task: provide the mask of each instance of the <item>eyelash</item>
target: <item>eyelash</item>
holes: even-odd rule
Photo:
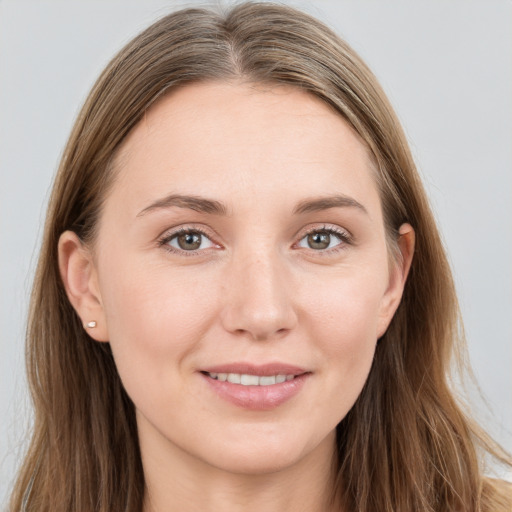
[[[204,251],[206,249],[200,250],[196,250],[190,251],[180,250],[168,245],[170,241],[177,237],[181,235],[190,234],[199,234],[205,237],[210,240],[214,245],[211,234],[206,233],[203,229],[194,227],[188,227],[186,228],[181,228],[177,230],[170,233],[165,233],[162,237],[158,239],[158,246],[169,252],[173,254],[177,254],[188,257],[195,256],[200,252]]]
[[[293,245],[295,246],[306,237],[315,233],[325,233],[336,236],[341,242],[335,246],[329,249],[321,250],[309,249],[316,254],[323,256],[331,255],[345,249],[347,245],[353,245],[353,238],[351,234],[344,230],[332,226],[324,225],[325,226],[312,228],[302,233],[298,241]],[[200,249],[188,251],[177,249],[169,245],[169,242],[180,235],[191,234],[199,234],[205,237],[214,244],[217,244],[212,240],[212,236],[202,229],[197,227],[188,227],[179,229],[170,233],[165,233],[162,237],[158,239],[158,246],[171,253],[189,257],[195,255],[208,249]]]
[[[324,225],[325,226],[312,228],[301,234],[299,241],[295,245],[311,234],[318,233],[325,233],[336,236],[340,241],[340,243],[330,249],[320,250],[309,249],[319,256],[327,256],[332,255],[346,249],[346,245],[353,245],[353,236],[347,231],[334,226]]]

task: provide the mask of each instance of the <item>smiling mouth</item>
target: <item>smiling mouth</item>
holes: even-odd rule
[[[292,365],[280,364],[254,365],[243,363],[238,363],[209,368],[199,372],[212,391],[225,400],[236,406],[247,410],[258,411],[271,410],[285,403],[299,393],[313,373]]]
[[[204,372],[202,373],[213,379],[223,382],[228,382],[234,384],[239,384],[243,386],[271,386],[295,379],[298,375],[291,374],[285,375],[287,374],[266,375],[264,376],[248,374]]]

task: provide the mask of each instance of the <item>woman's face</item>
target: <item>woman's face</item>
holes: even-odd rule
[[[116,160],[117,178],[105,201],[93,254],[85,279],[95,307],[77,306],[84,321],[96,320],[98,325],[89,331],[92,337],[110,342],[121,379],[136,408],[143,457],[177,457],[238,473],[259,473],[275,470],[333,452],[336,426],[355,402],[368,375],[378,337],[383,334],[399,302],[406,271],[389,263],[381,205],[367,149],[346,122],[319,100],[294,88],[206,82],[178,89],[152,107],[128,137]]]

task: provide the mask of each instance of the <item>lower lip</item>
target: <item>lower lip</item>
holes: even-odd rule
[[[234,384],[227,381],[221,381],[212,378],[205,374],[201,374],[202,376],[215,392],[222,398],[239,407],[250,410],[270,410],[283,404],[299,393],[310,374],[306,373],[296,377],[292,380],[277,384],[265,386],[246,386],[239,384]]]

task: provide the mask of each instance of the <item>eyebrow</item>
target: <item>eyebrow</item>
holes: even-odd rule
[[[137,214],[137,217],[142,216],[149,212],[154,210],[175,207],[185,208],[204,213],[219,215],[227,215],[227,209],[222,203],[218,201],[197,196],[187,195],[171,194],[152,203]]]
[[[349,207],[358,209],[367,214],[368,213],[365,207],[360,203],[351,197],[343,195],[337,195],[333,196],[323,197],[305,200],[298,203],[293,212],[295,214],[301,214],[325,210],[327,209],[339,207]]]
[[[174,207],[189,209],[204,213],[218,215],[227,215],[228,210],[226,206],[219,201],[198,196],[189,195],[171,194],[152,203],[137,214],[137,217],[143,216],[149,212],[158,209],[164,209]],[[293,214],[304,214],[339,207],[345,207],[356,208],[367,214],[366,208],[360,203],[351,197],[343,195],[337,195],[303,200],[294,207]]]

